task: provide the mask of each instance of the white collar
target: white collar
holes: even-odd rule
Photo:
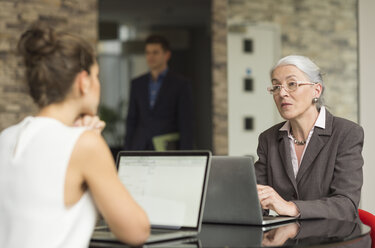
[[[324,106],[323,105],[320,109],[320,111],[317,119],[314,125],[314,127],[318,127],[324,129],[325,129],[326,117],[326,110]],[[289,136],[290,127],[290,123],[289,120],[278,130],[281,131],[287,131]]]

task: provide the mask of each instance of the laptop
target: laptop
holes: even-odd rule
[[[253,160],[251,157],[229,156],[213,156],[208,184],[205,210],[203,218],[204,223],[240,224],[249,225],[265,225],[278,224],[282,222],[291,221],[296,219],[295,217],[283,216],[263,216],[261,207],[258,196],[256,185],[256,178]]]
[[[151,225],[151,234],[146,244],[177,239],[194,237],[200,232],[206,191],[210,166],[211,154],[209,151],[169,151],[165,152],[145,151],[119,151],[116,162],[119,178],[136,201],[143,207],[149,218]],[[103,226],[96,226],[91,241],[118,241],[107,227]]]

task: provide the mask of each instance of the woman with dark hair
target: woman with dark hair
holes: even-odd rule
[[[96,221],[97,208],[108,223],[112,231],[120,240],[133,245],[143,244],[149,234],[150,226],[147,216],[140,206],[136,203],[117,177],[115,166],[110,150],[100,134],[105,124],[96,116],[100,93],[100,85],[98,77],[99,70],[92,47],[84,40],[72,34],[61,32],[55,32],[52,28],[36,24],[22,34],[18,46],[26,67],[26,77],[31,96],[40,109],[36,115],[27,117],[19,123],[4,130],[0,137],[0,247],[87,247]]]
[[[272,95],[280,115],[287,121],[278,124],[265,131],[259,136],[258,153],[259,159],[255,164],[258,186],[258,193],[263,209],[271,209],[281,215],[296,216],[303,219],[314,218],[327,218],[347,220],[355,220],[358,216],[358,209],[363,181],[363,159],[361,154],[363,145],[364,135],[363,129],[357,124],[345,119],[333,116],[323,105],[322,95],[324,88],[323,80],[319,67],[308,58],[303,56],[292,55],[282,58],[271,70],[271,86],[267,89]]]

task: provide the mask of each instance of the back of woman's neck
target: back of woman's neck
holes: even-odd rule
[[[75,111],[70,108],[66,105],[62,104],[51,104],[47,106],[42,108],[36,116],[53,118],[63,123],[68,126],[72,126],[75,121],[79,116],[79,114],[76,114]]]

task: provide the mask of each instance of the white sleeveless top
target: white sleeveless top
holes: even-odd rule
[[[69,127],[54,119],[43,117],[27,117],[20,123],[4,130],[0,135],[0,247],[8,248],[31,247],[67,247],[71,248],[78,247],[87,247],[94,228],[97,212],[90,193],[86,191],[79,201],[71,207],[66,208],[64,202],[65,177],[70,157],[76,142],[85,129],[83,128]]]

